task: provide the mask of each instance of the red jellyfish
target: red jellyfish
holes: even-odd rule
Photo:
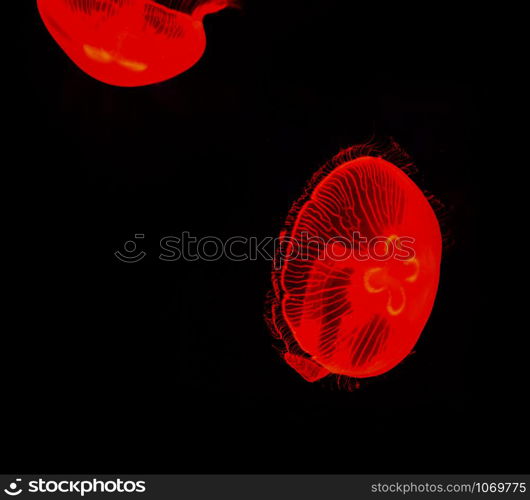
[[[438,220],[428,199],[406,173],[412,165],[397,145],[383,150],[370,146],[355,146],[341,153],[315,175],[304,196],[295,204],[288,217],[273,275],[274,287],[269,322],[275,335],[283,341],[283,356],[286,362],[308,381],[312,382],[331,374],[354,379],[377,376],[393,368],[410,353],[417,341],[431,313],[438,286],[442,248],[442,239]]]
[[[230,5],[232,0],[162,0],[158,2],[151,0],[37,0],[39,12],[49,32],[64,51],[83,71],[98,80],[113,85],[127,87],[142,86],[167,80],[187,70],[201,58],[206,46],[206,38],[203,26],[204,15],[216,12]]]

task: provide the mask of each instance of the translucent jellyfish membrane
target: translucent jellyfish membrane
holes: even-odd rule
[[[148,85],[169,79],[187,70],[201,58],[206,46],[206,38],[203,26],[204,15],[216,12],[232,4],[232,0],[161,0],[157,2],[150,0],[37,0],[39,12],[50,34],[75,64],[85,72],[98,80],[112,85],[128,87]]]
[[[355,146],[341,153],[316,174],[302,198],[295,204],[288,217],[273,275],[274,290],[269,321],[274,334],[283,341],[283,355],[286,362],[308,381],[314,381],[331,374],[355,378],[373,377],[385,373],[403,360],[413,349],[430,315],[438,286],[442,248],[442,239],[437,217],[428,199],[407,174],[413,165],[396,145],[384,150],[369,146]]]

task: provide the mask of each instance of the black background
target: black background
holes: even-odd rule
[[[509,450],[521,429],[520,403],[493,389],[491,379],[500,368],[489,365],[484,347],[486,339],[478,225],[481,214],[480,170],[485,168],[483,109],[489,95],[474,21],[451,5],[409,7],[330,0],[246,1],[240,10],[228,10],[207,18],[208,51],[195,67],[171,81],[144,88],[124,89],[100,84],[77,69],[47,34],[31,1],[27,5],[27,20],[18,43],[24,56],[24,73],[14,100],[18,108],[17,160],[7,173],[11,261],[7,265],[14,274],[6,307],[13,319],[4,338],[3,367],[6,392],[4,449],[12,472],[387,472],[516,472],[518,461]],[[445,254],[437,303],[414,354],[386,375],[365,381],[353,392],[340,391],[331,381],[308,385],[278,357],[263,318],[266,294],[270,287],[270,262],[159,262],[158,239],[188,231],[196,236],[275,236],[312,173],[343,147],[392,137],[412,156],[420,172],[421,186],[436,194],[450,210],[449,235],[456,242]],[[137,233],[144,233],[145,260],[129,266],[112,255]]]

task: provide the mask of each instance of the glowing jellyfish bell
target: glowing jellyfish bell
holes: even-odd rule
[[[204,15],[216,12],[232,4],[231,0],[37,0],[38,9],[43,21],[51,35],[70,58],[85,72],[96,79],[112,85],[127,87],[142,86],[167,80],[187,70],[201,58],[206,46],[206,38],[203,26]]]
[[[270,321],[274,334],[283,341],[283,356],[286,362],[307,380],[311,382],[332,374],[346,380],[377,376],[393,368],[405,358],[414,347],[431,313],[438,286],[442,246],[442,239],[438,220],[428,199],[405,172],[411,163],[397,145],[384,150],[367,146],[355,146],[341,153],[317,173],[301,200],[296,203],[290,213],[283,234],[283,245],[278,257],[284,261],[273,273],[274,295],[272,299]]]

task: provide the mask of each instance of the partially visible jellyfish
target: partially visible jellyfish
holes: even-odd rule
[[[380,375],[395,367],[412,351],[431,313],[438,287],[442,247],[442,238],[439,223],[429,200],[405,172],[411,172],[412,164],[396,144],[383,150],[372,146],[355,146],[339,154],[315,175],[304,195],[293,207],[287,220],[273,274],[273,292],[269,321],[274,335],[282,341],[283,359],[306,380],[312,382],[332,374],[345,381]]]
[[[192,67],[203,55],[206,45],[206,38],[203,25],[203,16],[221,10],[233,4],[231,0],[37,0],[38,10],[49,32],[59,45],[78,67],[97,80],[116,86],[130,87],[148,85],[170,79]]]

